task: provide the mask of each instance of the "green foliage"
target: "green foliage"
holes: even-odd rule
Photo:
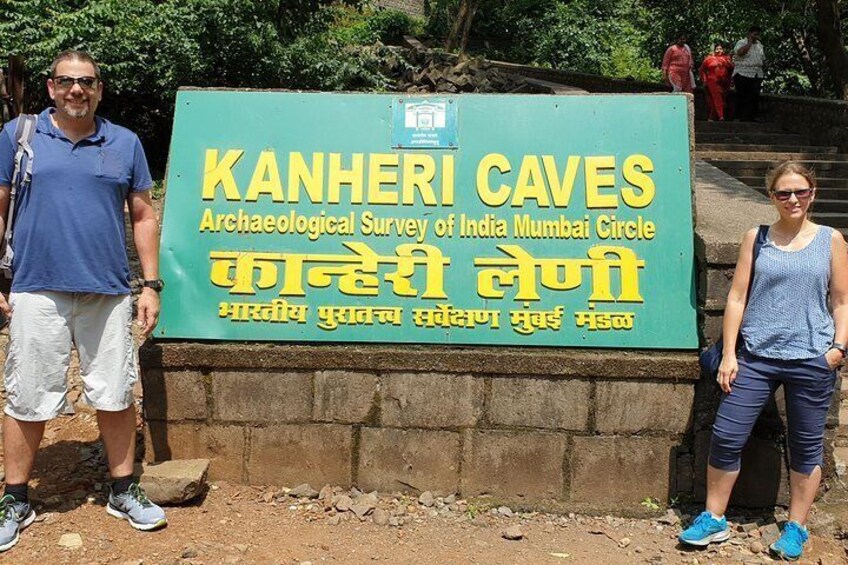
[[[368,46],[377,41],[389,41],[407,33],[418,33],[421,24],[402,14],[359,10],[350,2],[329,4],[327,0],[313,0],[309,2],[253,0],[5,0],[0,3],[0,43],[7,52],[26,56],[30,111],[49,105],[44,84],[53,56],[66,49],[80,49],[90,52],[100,63],[106,91],[99,113],[137,132],[142,139],[156,174],[163,173],[176,93],[180,86],[276,88],[328,90],[380,90],[390,83],[381,71],[387,55],[382,49]],[[292,19],[294,12],[301,15],[295,27]]]

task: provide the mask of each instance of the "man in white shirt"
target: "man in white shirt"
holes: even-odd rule
[[[743,121],[757,121],[759,109],[759,100],[764,74],[763,68],[765,61],[765,57],[763,47],[759,40],[761,29],[757,26],[753,26],[749,30],[746,38],[736,43],[734,50],[734,61],[735,65],[733,79],[736,90],[736,116]]]

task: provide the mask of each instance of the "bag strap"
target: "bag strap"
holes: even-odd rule
[[[766,242],[770,225],[760,225],[753,245],[752,254],[752,258],[749,281],[746,298],[746,306],[750,298],[756,262],[762,247]]]
[[[12,245],[13,227],[15,215],[16,196],[19,191],[30,184],[32,177],[34,154],[31,144],[36,130],[37,116],[30,114],[22,114],[16,123],[15,138],[17,148],[14,160],[14,167],[10,190],[10,198],[7,216],[6,227],[4,235],[4,254],[0,268],[6,274],[7,278],[11,278],[11,261],[13,256]]]

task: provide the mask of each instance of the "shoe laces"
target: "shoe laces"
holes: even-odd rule
[[[705,527],[709,525],[710,521],[715,520],[709,512],[702,512],[696,519],[692,526]]]
[[[0,523],[4,523],[6,520],[9,513],[10,508],[10,504],[14,502],[14,497],[8,494],[0,498]]]
[[[139,484],[134,483],[129,486],[128,492],[130,496],[144,507],[151,506],[152,504],[149,500],[146,494]]]

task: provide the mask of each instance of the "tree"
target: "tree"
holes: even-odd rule
[[[817,29],[822,51],[827,65],[837,98],[848,100],[848,55],[845,50],[842,29],[842,20],[839,0],[816,0],[816,9]]]
[[[446,41],[445,48],[448,52],[459,46],[459,53],[464,53],[466,49],[472,23],[482,0],[460,0],[456,17]]]

